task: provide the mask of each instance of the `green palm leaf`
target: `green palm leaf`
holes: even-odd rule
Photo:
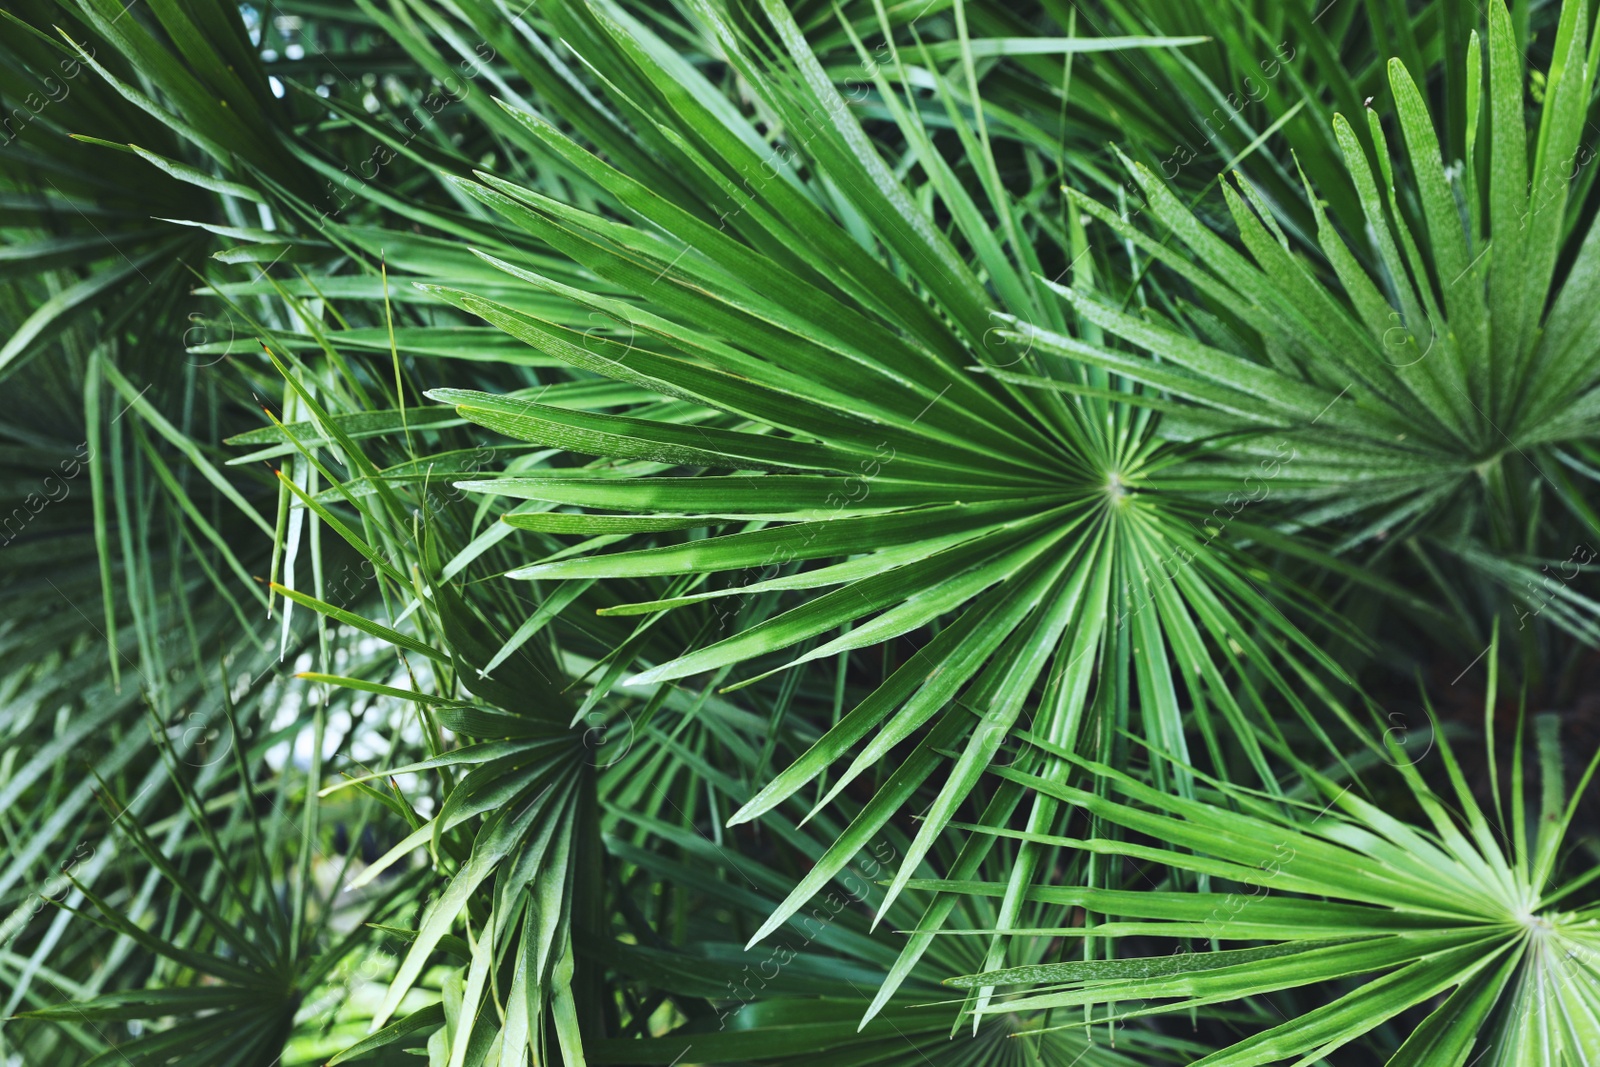
[[[1599,755],[1567,800],[1554,718],[1536,721],[1544,785],[1538,812],[1525,812],[1520,745],[1512,774],[1509,814],[1485,811],[1467,785],[1445,734],[1436,732],[1437,752],[1452,787],[1448,798],[1438,795],[1393,740],[1388,750],[1423,821],[1415,825],[1389,814],[1391,803],[1365,797],[1360,782],[1341,785],[1306,768],[1307,797],[1291,805],[1270,804],[1218,782],[1214,797],[1191,800],[1165,795],[1102,764],[1091,768],[1111,789],[1107,797],[1011,771],[1001,772],[1106,822],[1137,833],[1138,840],[1050,839],[1062,845],[1164,866],[1238,889],[1117,891],[1038,887],[1033,894],[1105,913],[1101,938],[1178,938],[1177,954],[1014,968],[953,980],[957,986],[1035,986],[978,1008],[980,1014],[1112,1005],[1117,1019],[1195,1008],[1307,985],[1344,985],[1348,993],[1196,1062],[1242,1065],[1320,1060],[1414,1008],[1421,1012],[1388,1064],[1581,1063],[1595,1057],[1600,1034],[1593,1026],[1600,914],[1573,899],[1600,867],[1558,878],[1557,863],[1578,802],[1600,761]],[[1000,886],[971,885],[969,891],[997,893]]]
[[[1224,190],[1243,253],[1212,232],[1147,168],[1130,165],[1154,217],[1176,240],[1160,240],[1082,198],[1081,207],[1185,279],[1210,312],[1245,326],[1227,342],[1204,334],[1200,312],[1135,316],[1092,293],[1053,286],[1082,316],[1138,351],[1115,350],[1018,319],[1009,334],[1019,345],[1128,376],[1201,416],[1189,434],[1273,434],[1294,448],[1293,483],[1274,493],[1281,522],[1329,531],[1336,549],[1373,551],[1382,540],[1404,535],[1493,588],[1496,611],[1561,627],[1591,642],[1597,638],[1594,600],[1571,585],[1573,546],[1596,532],[1593,513],[1562,469],[1564,450],[1592,439],[1600,364],[1589,330],[1590,231],[1573,213],[1590,181],[1580,129],[1596,76],[1589,56],[1596,40],[1583,4],[1563,4],[1531,165],[1523,129],[1524,72],[1509,11],[1499,2],[1490,8],[1486,61],[1475,32],[1462,64],[1467,107],[1461,157],[1442,156],[1437,121],[1411,70],[1394,60],[1388,78],[1404,155],[1375,110],[1358,122],[1334,115],[1331,128],[1343,155],[1343,175],[1324,169],[1304,187],[1315,219],[1320,262],[1309,261],[1280,223],[1283,213],[1246,180]],[[1358,192],[1364,218],[1340,231],[1317,199],[1347,179]],[[1243,436],[1227,469],[1241,470],[1261,455],[1260,437]],[[1545,585],[1540,572],[1565,558],[1567,579]],[[1188,421],[1180,414],[1163,425],[1182,436]],[[1564,250],[1572,269],[1555,270]]]

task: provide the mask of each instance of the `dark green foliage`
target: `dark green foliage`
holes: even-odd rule
[[[1591,772],[1595,730],[1600,372],[1592,117],[1600,39],[1589,3],[1065,3],[387,0],[238,6],[206,0],[29,0],[0,13],[0,322],[0,591],[1,1055],[23,1064],[802,1064],[1580,1064],[1600,1058]]]

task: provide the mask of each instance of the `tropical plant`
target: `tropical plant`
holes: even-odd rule
[[[0,255],[1,585],[12,608],[0,630],[0,969],[6,1063],[797,1063],[1584,1063],[1598,1056],[1592,822],[1596,657],[1595,198],[1587,144],[1600,42],[1588,4],[1117,1],[990,6],[939,0],[234,3],[24,0],[1,13]]]
[[[1349,120],[1332,120],[1345,165],[1306,179],[1321,255],[1314,264],[1298,253],[1253,184],[1222,187],[1246,256],[1209,230],[1145,169],[1132,167],[1169,239],[1159,242],[1083,197],[1081,207],[1185,276],[1201,296],[1198,303],[1139,318],[1086,294],[1055,286],[1088,321],[1160,360],[1105,349],[1018,322],[1018,340],[1116,372],[1193,405],[1191,433],[1237,438],[1241,474],[1259,457],[1294,452],[1292,480],[1271,505],[1294,530],[1330,530],[1335,551],[1387,556],[1389,543],[1404,543],[1441,586],[1436,595],[1471,640],[1486,642],[1491,618],[1503,615],[1560,625],[1592,642],[1596,602],[1560,581],[1545,589],[1539,568],[1570,559],[1597,519],[1577,482],[1600,398],[1600,354],[1586,282],[1600,248],[1566,211],[1591,185],[1593,151],[1582,143],[1584,117],[1595,87],[1594,36],[1584,4],[1565,4],[1557,33],[1530,165],[1524,114],[1525,77],[1510,13],[1491,4],[1486,55],[1474,30],[1465,53],[1465,153],[1457,162],[1442,156],[1436,124],[1414,74],[1394,59],[1388,76],[1406,158],[1394,158],[1379,113],[1367,108],[1363,119],[1378,166]],[[1353,247],[1323,212],[1318,194],[1336,181],[1355,186],[1366,230]],[[1459,589],[1445,562],[1483,577],[1474,590]],[[1218,320],[1245,328],[1217,334],[1207,324]]]
[[[1600,1032],[1593,1024],[1600,971],[1600,915],[1572,900],[1592,875],[1560,882],[1555,875],[1579,797],[1591,782],[1600,752],[1567,798],[1557,719],[1543,715],[1534,721],[1544,782],[1537,813],[1526,803],[1520,725],[1506,811],[1497,784],[1489,814],[1471,791],[1444,733],[1434,734],[1451,789],[1448,800],[1428,786],[1403,746],[1390,739],[1388,766],[1402,777],[1421,826],[1391,815],[1361,779],[1340,782],[1302,766],[1304,787],[1288,806],[1216,781],[1211,797],[1190,800],[1166,794],[1104,765],[1084,764],[1112,784],[1110,798],[1033,778],[1027,783],[1156,845],[1098,838],[1057,842],[1215,880],[1213,890],[1114,892],[1036,887],[1034,895],[1106,913],[1099,937],[1176,939],[1182,944],[1175,953],[1007,969],[951,980],[955,986],[1046,983],[1046,987],[979,1008],[980,1012],[1019,1012],[1172,999],[1172,1003],[1108,1014],[1113,1021],[1362,976],[1343,996],[1195,1061],[1207,1065],[1321,1061],[1380,1025],[1415,1009],[1427,1010],[1387,1062],[1391,1064],[1558,1064],[1591,1062],[1600,1052]],[[996,894],[1001,887],[970,883],[960,890]],[[1266,942],[1239,948],[1216,948],[1222,942]],[[1195,941],[1212,943],[1210,952],[1188,948]],[[1493,728],[1493,690],[1485,726]]]

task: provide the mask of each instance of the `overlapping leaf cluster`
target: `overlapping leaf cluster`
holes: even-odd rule
[[[15,497],[0,578],[17,611],[1,636],[6,874],[0,876],[0,971],[11,994],[0,1046],[31,1061],[551,1063],[1130,1063],[1579,1063],[1596,1056],[1591,841],[1582,838],[1581,686],[1592,650],[1596,373],[1591,117],[1599,41],[1586,5],[1213,3],[720,2],[359,0],[351,5],[61,0],[6,11],[8,142],[0,148],[6,464]],[[1486,693],[1489,715],[1446,722],[1414,767],[1393,742],[1417,669]],[[1530,758],[1493,695],[1501,674],[1546,708]]]

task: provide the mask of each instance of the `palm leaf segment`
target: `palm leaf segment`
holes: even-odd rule
[[[705,918],[669,942],[646,922],[629,922],[637,942],[611,941],[598,951],[608,969],[662,991],[715,1003],[715,1017],[689,1018],[669,1033],[607,1038],[584,1044],[587,1063],[670,1064],[674,1062],[792,1064],[821,1062],[875,1064],[880,1066],[1067,1063],[1083,1067],[1118,1067],[1191,1062],[1205,1047],[1149,1032],[1120,1032],[1112,1049],[1099,1033],[1060,1029],[1024,1040],[1010,1039],[1038,1021],[1021,1017],[997,1020],[969,1041],[951,1041],[949,1011],[929,1011],[915,1002],[939,995],[937,977],[981,965],[985,947],[975,938],[938,939],[902,989],[902,998],[862,1026],[872,993],[898,959],[898,945],[869,929],[871,909],[883,899],[885,868],[910,842],[898,827],[889,827],[855,860],[840,889],[821,895],[769,940],[751,951],[735,936],[743,921],[759,921],[793,886],[795,860],[822,855],[849,820],[848,799],[801,827],[778,811],[762,819],[761,830],[786,847],[771,852],[777,866],[713,840],[640,803],[660,783],[692,808],[695,795],[737,805],[750,794],[743,782],[759,754],[758,746],[741,747],[731,718],[695,722],[669,743],[638,745],[615,769],[624,773],[602,787],[610,854],[619,865],[636,865],[656,880],[638,882],[636,908],[623,910],[642,917],[652,905],[651,884],[683,886],[695,893]],[[970,896],[948,925],[983,930],[993,921],[993,901]],[[916,922],[927,896],[913,890],[902,894],[885,915],[893,926]],[[1008,842],[1000,842],[986,870],[1003,872]],[[1046,959],[1042,940],[1031,947],[1026,963]],[[686,750],[675,768],[669,748]]]
[[[165,824],[142,825],[125,799],[114,798],[102,779],[97,794],[113,828],[148,866],[150,877],[143,892],[129,894],[125,887],[92,889],[69,873],[66,877],[87,906],[81,908],[65,897],[58,905],[145,954],[151,964],[143,986],[96,994],[96,984],[74,984],[51,969],[46,971],[73,999],[22,1013],[19,1017],[55,1021],[80,1032],[85,1067],[135,1063],[176,1067],[274,1067],[284,1061],[286,1044],[300,1032],[299,1013],[307,1001],[325,1005],[349,997],[340,965],[366,947],[365,922],[408,910],[420,891],[416,876],[403,876],[359,899],[340,902],[318,879],[340,884],[353,870],[354,853],[334,860],[317,849],[317,808],[286,834],[259,815],[277,804],[262,788],[250,766],[264,764],[271,739],[245,744],[230,704],[225,704],[231,739],[214,775],[204,772],[196,781],[159,730],[153,731],[162,762],[183,809]],[[355,826],[358,837],[375,812],[368,807]]]
[[[1296,488],[1283,487],[1295,523],[1336,526],[1344,547],[1415,533],[1528,602],[1524,587],[1544,588],[1536,560],[1569,551],[1573,538],[1541,536],[1562,513],[1582,533],[1600,528],[1570,472],[1590,470],[1570,450],[1592,441],[1600,404],[1600,347],[1592,282],[1600,268],[1600,230],[1569,215],[1595,176],[1582,136],[1595,84],[1597,38],[1581,3],[1564,4],[1529,166],[1522,63],[1510,14],[1499,0],[1489,7],[1487,65],[1475,32],[1465,55],[1466,163],[1446,166],[1424,94],[1398,59],[1388,73],[1410,181],[1375,111],[1356,125],[1336,115],[1333,130],[1364,214],[1366,238],[1348,245],[1309,189],[1320,247],[1345,300],[1299,255],[1265,199],[1243,181],[1224,191],[1246,255],[1209,230],[1145,167],[1132,168],[1154,218],[1171,232],[1161,241],[1083,197],[1080,206],[1187,280],[1214,314],[1133,316],[1085,292],[1055,286],[1083,317],[1142,353],[1111,350],[1019,321],[1009,334],[1017,343],[1127,376],[1187,406],[1162,429],[1175,435],[1250,434],[1243,462],[1285,437],[1294,447]],[[1557,624],[1594,640],[1596,603],[1558,582],[1534,601]],[[1506,558],[1519,553],[1536,563],[1523,567]],[[1217,327],[1222,319],[1245,327],[1231,332]],[[1541,520],[1540,499],[1555,497]],[[1572,266],[1558,277],[1563,252]]]
[[[460,1062],[478,1062],[494,1041],[508,1050],[506,1063],[547,1059],[551,1036],[570,1062],[581,1058],[581,1030],[594,1000],[573,991],[589,978],[575,964],[573,929],[592,929],[599,904],[593,770],[550,649],[536,642],[508,646],[503,634],[445,580],[436,580],[419,611],[449,652],[311,597],[274,586],[289,599],[433,662],[433,681],[449,692],[467,686],[480,703],[377,683],[363,678],[306,673],[311,680],[414,702],[428,708],[430,720],[467,742],[402,766],[347,780],[324,793],[394,775],[441,774],[449,782],[441,805],[426,822],[404,801],[392,801],[413,830],[350,882],[351,890],[373,884],[422,847],[446,858],[453,869],[440,891],[418,914],[418,928],[372,1018],[375,1034],[340,1055],[348,1059],[430,1029],[429,1049]],[[445,984],[443,1004],[404,1014],[407,997],[425,984],[430,961],[465,915],[471,947],[466,975]],[[345,447],[347,457],[362,454],[292,375],[287,379],[312,410],[319,429]],[[503,1015],[483,1009],[502,995],[491,962],[514,960]],[[419,562],[429,575],[442,572],[439,537],[425,545]],[[339,530],[375,562],[383,558],[349,528]],[[290,490],[325,519],[332,514],[303,490]],[[488,673],[496,648],[512,650]],[[370,797],[387,795],[364,787]]]
[[[1437,753],[1452,787],[1446,797],[1437,794],[1392,738],[1389,751],[1408,788],[1384,801],[1306,770],[1316,802],[1284,806],[1220,783],[1214,796],[1191,800],[1165,794],[1101,764],[1091,768],[1113,791],[1106,797],[1007,770],[1001,772],[1157,844],[1060,838],[1058,844],[1147,863],[1240,887],[1234,891],[1131,891],[1037,888],[1033,895],[1108,915],[1093,932],[1106,938],[1157,937],[1249,945],[1139,958],[1019,968],[952,980],[957,986],[1039,985],[1030,992],[995,999],[980,1014],[1112,1004],[1121,1018],[1196,1007],[1316,984],[1352,980],[1356,987],[1333,1001],[1196,1061],[1205,1067],[1318,1062],[1410,1009],[1427,1009],[1388,1063],[1392,1067],[1460,1067],[1470,1061],[1496,1067],[1594,1063],[1600,1054],[1600,908],[1574,905],[1571,897],[1600,873],[1600,867],[1565,880],[1557,879],[1564,838],[1595,770],[1594,762],[1566,801],[1556,716],[1536,719],[1544,781],[1537,815],[1525,808],[1521,744],[1516,745],[1508,819],[1503,817],[1494,760],[1489,760],[1494,799],[1489,815],[1475,797],[1443,733],[1436,731]],[[1420,826],[1388,812],[1409,799],[1423,815]],[[967,891],[999,893],[1000,887],[966,884]]]
[[[436,293],[573,367],[643,386],[681,403],[657,419],[561,411],[534,401],[452,389],[432,393],[472,421],[527,442],[625,461],[607,476],[558,472],[461,483],[469,489],[530,501],[505,519],[520,528],[605,535],[716,526],[719,536],[528,565],[512,577],[559,581],[691,574],[680,595],[609,608],[615,614],[650,614],[703,600],[733,606],[738,632],[637,674],[635,682],[668,682],[763,660],[740,681],[943,626],[918,652],[733,817],[739,823],[773,808],[865,740],[822,803],[912,737],[918,741],[855,823],[755,937],[761,939],[821,888],[952,751],[955,759],[887,898],[892,901],[1011,732],[1020,725],[1069,750],[1091,735],[1109,746],[1112,731],[1088,729],[1090,711],[1142,706],[1145,732],[1164,751],[1184,753],[1178,689],[1198,690],[1267,776],[1242,697],[1223,678],[1237,658],[1266,662],[1265,646],[1304,641],[1220,550],[1205,551],[1179,494],[1145,491],[1184,488],[1176,461],[1111,374],[1073,366],[1050,371],[1079,397],[1035,392],[975,371],[1007,365],[1038,373],[1033,353],[1005,343],[993,327],[993,305],[1062,330],[1064,306],[1037,279],[1037,220],[999,184],[981,111],[970,123],[952,106],[949,117],[980,167],[976,197],[954,177],[885,64],[873,68],[879,93],[927,180],[925,202],[914,202],[821,69],[782,4],[762,5],[778,49],[769,55],[703,4],[695,8],[705,31],[773,115],[777,149],[693,70],[665,64],[620,14],[596,4],[586,46],[592,68],[608,72],[616,104],[674,179],[651,186],[601,161],[534,112],[506,106],[559,159],[637,224],[627,226],[485,173],[460,189],[635,299],[597,297],[486,254],[533,293],[566,295],[605,325],[583,333],[544,315],[466,291],[434,287]],[[1095,691],[1107,656],[1133,674],[1135,694]],[[768,577],[708,590],[704,576],[766,567]],[[802,603],[759,618],[757,596],[799,591]],[[934,221],[933,198],[952,218],[970,262]],[[665,477],[680,468],[744,473]],[[762,658],[818,639],[787,661]],[[1054,801],[1043,797],[1032,818],[1048,822]],[[1031,877],[1032,855],[1016,866],[1019,887]],[[969,54],[951,77],[972,80]],[[1264,620],[1256,637],[1240,618]],[[1037,717],[1023,719],[1042,687]]]

